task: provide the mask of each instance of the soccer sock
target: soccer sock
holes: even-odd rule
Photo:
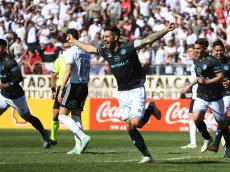
[[[61,122],[65,125],[66,125],[69,130],[73,132],[76,136],[80,138],[81,140],[84,139],[84,134],[80,129],[73,119],[72,119],[66,115],[59,115],[58,118],[60,121]]]
[[[221,140],[222,135],[223,137],[222,130],[218,127],[216,131],[216,134],[214,144],[216,147],[220,147],[219,146]]]
[[[51,140],[56,141],[57,139],[57,132],[60,124],[59,121],[52,121],[51,134]]]
[[[197,129],[195,124],[194,121],[190,120],[192,121],[189,121],[189,127],[190,131],[189,129],[190,135],[190,143],[194,145],[196,145],[196,131]]]
[[[151,156],[144,142],[144,140],[142,136],[138,130],[136,129],[132,129],[134,130],[128,131],[128,132],[134,144],[143,155],[144,156],[151,157]]]
[[[226,143],[226,147],[230,147],[230,141],[229,128],[227,127],[221,130]]]
[[[217,127],[209,121],[205,120],[204,121],[205,123],[207,128],[214,132],[218,131],[217,130]]]
[[[211,137],[207,130],[207,129],[206,125],[203,120],[199,121],[201,122],[195,123],[197,128],[201,134],[202,136],[205,140],[209,140]]]
[[[30,124],[31,123],[32,126],[40,132],[42,136],[46,135],[47,133],[42,124],[40,120],[36,117],[32,115],[31,115],[29,119],[27,120]]]
[[[75,140],[76,144],[75,143],[75,148],[78,149],[80,148],[80,142],[79,138],[75,135],[74,136]]]
[[[150,117],[153,110],[151,108],[151,111],[149,106],[145,111],[144,118],[143,116],[142,120],[144,123],[145,124],[148,122]]]
[[[83,130],[83,129],[80,117],[78,116],[76,116],[72,115],[72,118],[81,130]]]

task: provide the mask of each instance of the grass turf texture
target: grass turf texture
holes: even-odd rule
[[[140,172],[150,171],[165,172],[185,172],[189,171],[193,172],[200,171],[229,171],[230,167],[229,159],[222,158],[225,149],[220,149],[217,154],[212,152],[198,153],[203,143],[202,139],[199,133],[197,135],[198,148],[192,150],[188,149],[184,150],[179,147],[188,144],[189,138],[189,133],[142,132],[146,143],[155,161],[153,164],[138,164],[137,162],[141,159],[141,155],[134,146],[128,135],[125,131],[86,131],[86,133],[92,136],[92,140],[85,152],[81,155],[66,155],[66,152],[70,151],[74,145],[74,139],[72,133],[69,131],[59,131],[58,136],[58,144],[48,149],[42,148],[41,138],[38,132],[34,130],[0,130],[0,172],[19,172],[23,171],[28,172],[36,172],[40,171],[47,172],[70,172],[74,171],[95,172],[114,171],[118,172],[123,171],[127,172],[131,171]]]

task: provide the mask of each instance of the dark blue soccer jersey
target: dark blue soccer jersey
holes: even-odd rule
[[[216,78],[216,73],[223,72],[222,67],[220,63],[216,57],[209,55],[206,57],[201,61],[200,62],[197,56],[193,61],[194,63],[194,69],[196,73],[196,76],[199,77],[203,76],[206,80],[213,79],[215,76]],[[197,97],[202,99],[206,101],[216,101],[222,98],[222,95],[223,89],[221,81],[220,83],[206,84],[204,84],[198,83],[197,96]]]
[[[224,76],[224,78],[228,78],[226,79],[230,80],[230,58],[225,56],[223,60],[221,62],[223,70]],[[223,96],[230,96],[230,88],[226,89],[224,89],[223,92]]]
[[[1,61],[0,62],[0,77],[1,83],[9,83],[10,86],[8,88],[2,89],[1,88],[1,92],[2,96],[3,96],[10,99],[15,99],[20,97],[24,95],[25,94],[22,88],[19,84],[23,79],[21,72],[15,59],[14,58],[9,56],[10,55],[5,55]]]
[[[103,57],[107,60],[110,66],[111,71],[117,80],[118,90],[121,91],[133,89],[138,87],[142,84],[145,79],[145,75],[143,69],[141,65],[135,48],[134,47],[134,41],[130,41],[132,42],[124,43],[120,44],[118,49],[117,51],[113,51],[109,49],[103,47],[99,47],[97,50],[98,54]]]

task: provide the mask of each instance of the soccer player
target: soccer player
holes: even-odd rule
[[[43,142],[43,146],[44,148],[48,148],[50,147],[49,138],[49,134],[47,130],[45,130],[42,124],[38,118],[32,115],[27,104],[24,89],[23,91],[22,87],[18,84],[23,81],[23,77],[16,61],[16,60],[7,53],[7,43],[4,39],[0,39],[0,81],[1,79],[0,87],[1,91],[0,96],[0,116],[11,106],[13,107],[24,120],[30,123],[33,127],[39,131],[42,137]]]
[[[229,85],[230,81],[230,58],[226,57],[225,54],[225,48],[223,42],[220,40],[218,40],[213,43],[213,52],[217,59],[218,59],[222,66],[224,75],[223,86],[223,99],[225,107],[224,109],[225,111],[223,112],[227,115],[228,110],[230,106],[230,89]],[[218,126],[218,128],[214,144],[208,147],[208,150],[216,152],[218,152],[219,148],[219,146],[222,136],[222,132],[220,128]],[[227,116],[228,121],[228,125],[230,125],[230,118],[228,117]],[[230,155],[228,155],[229,156],[230,158]]]
[[[222,67],[219,61],[215,57],[208,54],[207,49],[209,44],[207,40],[203,38],[199,38],[201,39],[196,40],[195,45],[196,58],[194,60],[194,66],[197,78],[198,79],[191,84],[194,85],[198,82],[197,97],[194,103],[193,110],[193,116],[196,126],[204,139],[204,143],[201,149],[201,152],[205,152],[209,146],[213,143],[213,139],[210,135],[207,130],[206,125],[203,120],[203,112],[209,107],[217,122],[222,132],[226,142],[226,148],[224,156],[225,158],[230,153],[229,150],[230,143],[229,130],[227,124],[226,115],[224,112],[224,104],[222,96],[222,84],[221,82],[224,77],[222,70]]]
[[[113,26],[108,26],[104,28],[104,38],[105,46],[97,48],[91,45],[80,42],[72,37],[71,35],[67,35],[67,40],[72,43],[79,47],[85,51],[91,53],[98,54],[103,57],[107,60],[110,66],[112,72],[116,79],[118,86],[118,99],[119,103],[120,111],[122,115],[122,119],[125,123],[128,132],[134,144],[137,148],[143,155],[143,159],[138,163],[150,163],[154,162],[149,152],[142,136],[137,129],[142,127],[149,119],[152,113],[157,119],[161,119],[161,113],[157,108],[154,103],[151,102],[146,110],[145,109],[146,94],[144,85],[145,79],[145,75],[140,63],[136,50],[140,49],[156,41],[162,37],[170,31],[174,30],[175,26],[175,23],[170,23],[166,28],[156,33],[151,34],[145,38],[141,40],[136,40],[125,43],[120,43],[119,40],[120,35],[120,31],[117,27]]]
[[[88,95],[88,87],[87,85],[89,80],[90,62],[90,54],[82,50],[75,45],[69,44],[72,46],[65,52],[66,62],[66,67],[64,76],[58,95],[58,100],[60,103],[59,115],[58,118],[60,122],[67,126],[69,130],[71,130],[74,134],[75,139],[76,143],[75,148],[66,154],[81,154],[85,149],[91,139],[91,137],[85,134],[84,134],[81,123],[81,113],[83,109],[86,99]],[[68,29],[67,34],[72,36],[76,39],[78,39],[78,31],[75,29]],[[68,117],[68,115],[71,111],[72,118]]]
[[[196,133],[197,129],[193,119],[193,107],[195,100],[197,97],[197,90],[198,84],[194,84],[196,85],[192,86],[192,97],[190,104],[188,117],[189,125],[190,138],[190,142],[188,145],[180,147],[183,149],[195,149],[197,148],[196,141]],[[192,45],[189,45],[187,50],[188,56],[190,60],[194,60],[194,59],[196,55],[195,51],[194,44],[190,44]],[[205,120],[204,119],[205,125],[206,123],[207,128],[214,132],[218,131],[217,130],[217,127],[209,121]],[[181,92],[184,93],[186,93],[191,87],[190,85],[189,85],[184,88],[183,88]],[[193,67],[191,69],[191,74],[196,80],[196,74]],[[203,116],[205,115],[204,113]]]
[[[58,116],[59,112],[60,104],[57,99],[57,95],[58,95],[60,88],[65,72],[66,65],[65,60],[65,53],[68,48],[69,48],[69,44],[66,41],[63,46],[63,52],[61,52],[59,56],[56,60],[54,64],[54,65],[51,76],[51,87],[52,93],[51,97],[54,101],[55,99],[53,106],[53,117],[51,131],[51,135],[50,142],[52,145],[56,145],[57,143],[57,132],[60,124],[59,123]],[[56,91],[56,88],[56,81],[58,77],[58,87]]]

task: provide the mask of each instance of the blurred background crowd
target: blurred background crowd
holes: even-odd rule
[[[147,74],[182,75],[189,74],[191,64],[186,53],[188,45],[194,43],[197,38],[207,38],[211,46],[216,39],[220,39],[226,44],[226,54],[229,55],[230,51],[230,2],[227,0],[0,0],[0,38],[6,39],[9,44],[9,52],[14,55],[18,63],[21,64],[22,70],[25,74],[50,74],[55,60],[62,50],[66,32],[70,27],[79,30],[80,40],[98,47],[103,44],[103,28],[107,25],[116,25],[121,31],[121,41],[129,41],[135,39],[141,39],[152,33],[156,32],[164,28],[171,22],[175,22],[178,26],[174,31],[169,33],[159,41],[149,46],[138,51],[140,61],[144,68]],[[103,58],[96,55],[91,55],[91,75],[111,74],[108,64]]]

